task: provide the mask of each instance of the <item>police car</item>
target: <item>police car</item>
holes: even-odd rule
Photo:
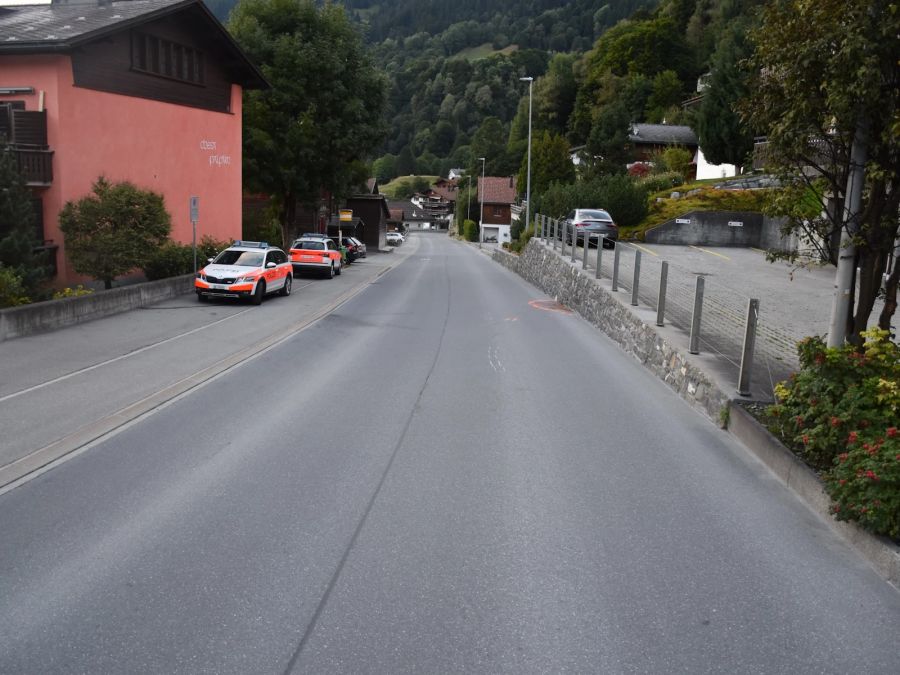
[[[205,301],[211,297],[250,298],[254,304],[260,304],[266,295],[276,292],[285,296],[290,295],[292,284],[292,266],[287,256],[281,249],[269,246],[267,242],[235,241],[230,247],[221,252],[213,259],[209,259],[209,264],[197,273],[195,281],[195,290],[200,301]]]

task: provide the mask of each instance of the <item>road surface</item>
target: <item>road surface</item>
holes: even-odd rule
[[[539,673],[897,673],[900,596],[726,434],[701,417],[593,328],[472,248],[439,235],[420,234],[416,252],[327,317],[141,419],[0,497],[0,673]]]

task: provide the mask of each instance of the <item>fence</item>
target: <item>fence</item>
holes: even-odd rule
[[[752,381],[755,395],[771,397],[775,383],[787,378],[799,366],[795,346],[798,338],[779,327],[773,303],[770,307],[720,283],[715,283],[704,276],[642,252],[641,247],[622,242],[606,250],[606,241],[595,235],[588,238],[586,247],[584,233],[573,232],[562,222],[537,214],[538,236],[564,256],[598,278],[610,278],[613,291],[627,293],[632,305],[642,305],[657,310],[656,325],[672,325],[688,334],[691,353],[714,353],[734,377],[739,394],[750,396]]]

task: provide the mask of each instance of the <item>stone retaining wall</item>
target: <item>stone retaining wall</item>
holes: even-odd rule
[[[0,310],[0,341],[64,327],[145,306],[167,299],[191,292],[193,288],[194,275],[190,274],[151,282],[136,284],[82,296],[49,301]]]
[[[580,270],[580,265],[571,263],[540,242],[531,239],[522,255],[516,256],[498,248],[492,258],[581,315],[641,362],[693,406],[718,424],[723,409],[727,408],[731,397],[690,361],[688,357],[664,339],[656,328],[639,319],[630,309],[590,275]]]

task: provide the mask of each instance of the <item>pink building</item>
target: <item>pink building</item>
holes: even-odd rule
[[[162,194],[172,219],[172,239],[190,243],[193,234],[189,208],[190,196],[199,196],[198,239],[207,233],[218,239],[240,238],[242,195],[241,157],[242,89],[267,87],[265,80],[201,0],[71,0],[41,5],[0,6],[0,133],[11,145],[34,196],[40,231],[38,238],[50,249],[58,265],[57,286],[81,280],[65,262],[65,243],[58,227],[58,213],[66,202],[88,194],[94,181],[102,175],[112,181],[127,181]]]

